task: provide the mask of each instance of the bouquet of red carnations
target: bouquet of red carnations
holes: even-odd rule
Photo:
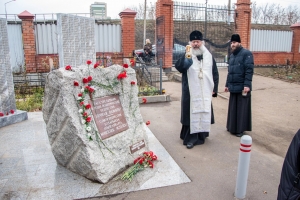
[[[153,161],[157,160],[157,156],[151,151],[148,152],[144,152],[142,156],[139,157],[134,160],[134,165],[127,170],[122,176],[121,179],[123,180],[127,180],[131,181],[136,173],[148,167],[153,168],[154,166]]]

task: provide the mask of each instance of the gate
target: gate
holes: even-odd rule
[[[163,16],[156,18],[156,57],[158,62],[161,58],[162,60],[162,66],[166,65],[165,64],[165,58],[164,60],[165,52],[165,43],[164,39],[165,31],[165,27],[164,23],[165,19],[164,16]]]
[[[173,16],[174,24],[174,44],[178,44],[184,46],[188,44],[189,38],[189,34],[194,30],[198,30],[202,32],[206,48],[211,52],[217,63],[223,63],[228,54],[230,43],[229,41],[231,36],[234,32],[235,27],[234,18],[234,10],[228,10],[227,6],[210,6],[205,4],[178,2],[174,1],[174,6]],[[173,60],[177,60],[179,58],[173,58]]]

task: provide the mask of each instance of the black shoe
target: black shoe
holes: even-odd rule
[[[243,133],[244,132],[235,134],[237,138],[238,137],[241,137],[245,134]]]
[[[194,144],[190,143],[189,143],[186,145],[188,149],[190,149],[194,147]]]

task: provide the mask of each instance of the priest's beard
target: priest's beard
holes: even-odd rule
[[[192,50],[192,54],[196,56],[202,55],[204,53],[199,49],[201,48],[194,49],[193,47]]]

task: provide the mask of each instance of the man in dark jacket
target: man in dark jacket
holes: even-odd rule
[[[254,65],[253,56],[251,52],[241,46],[241,40],[239,34],[233,34],[231,38],[231,44],[232,54],[230,55],[229,62],[227,79],[225,87],[225,92],[230,92],[230,96],[228,109],[227,126],[227,130],[231,133],[239,137],[243,136],[244,131],[252,131],[251,102],[251,95],[252,85],[253,69]]]
[[[278,193],[277,200],[296,200],[300,199],[300,154],[299,149],[300,151],[300,128],[297,133],[295,135],[290,145],[285,158],[282,169],[279,187],[278,188]]]
[[[210,53],[204,45],[202,33],[199,31],[193,31],[190,35],[190,45],[187,45],[186,54],[184,55],[176,62],[175,67],[178,71],[182,73],[182,87],[181,110],[181,119],[182,127],[180,137],[183,141],[183,143],[189,149],[193,148],[196,145],[203,144],[210,131],[210,125],[215,122],[211,102],[212,98],[217,96],[219,77],[217,66],[215,61]]]

